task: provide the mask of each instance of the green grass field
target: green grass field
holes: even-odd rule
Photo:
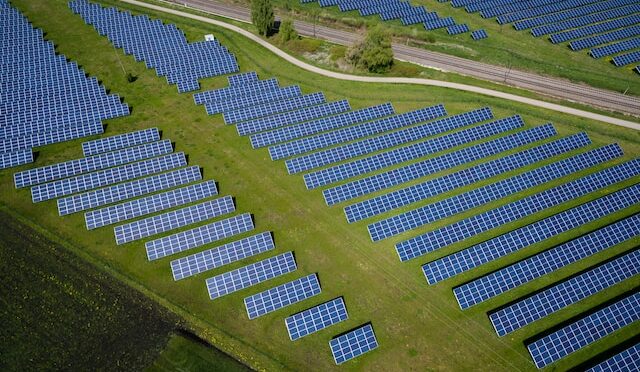
[[[181,316],[199,336],[255,369],[336,370],[327,343],[333,336],[370,320],[373,324],[381,347],[341,367],[350,370],[530,370],[535,369],[522,342],[561,322],[634,288],[639,282],[630,280],[506,337],[498,338],[491,328],[485,312],[635,246],[639,242],[629,242],[462,313],[458,308],[450,288],[481,274],[639,211],[639,205],[486,266],[430,288],[419,270],[420,264],[596,197],[596,193],[535,216],[405,264],[399,263],[393,245],[398,241],[467,216],[463,214],[376,244],[369,242],[364,222],[348,225],[340,206],[327,208],[319,190],[307,191],[300,176],[288,176],[281,162],[271,162],[266,149],[252,151],[247,139],[238,137],[235,128],[224,125],[220,116],[208,117],[202,107],[195,107],[191,94],[182,94],[130,56],[125,56],[68,9],[64,0],[46,1],[14,0],[14,4],[57,45],[57,50],[78,63],[92,76],[97,76],[112,92],[120,95],[132,108],[132,116],[107,122],[107,136],[157,125],[163,132],[163,137],[176,142],[176,151],[186,151],[191,165],[201,165],[206,179],[216,179],[222,195],[235,195],[238,212],[253,212],[257,231],[273,230],[277,246],[276,253],[294,250],[299,269],[297,274],[284,276],[247,290],[212,301],[208,299],[203,279],[245,265],[246,261],[175,283],[172,279],[167,259],[148,264],[141,242],[116,247],[110,227],[86,233],[82,214],[59,218],[53,201],[32,205],[29,190],[15,190],[12,183],[13,170],[0,172],[0,202],[15,214],[52,233],[82,257],[101,266]],[[629,159],[640,155],[640,133],[629,130],[491,98],[443,89],[412,86],[350,83],[319,77],[288,64],[247,40],[223,29],[175,17],[143,11],[182,28],[191,40],[202,39],[203,34],[212,33],[235,54],[243,71],[257,71],[261,78],[277,77],[282,85],[299,84],[305,93],[323,90],[329,100],[348,98],[354,109],[388,101],[400,112],[443,102],[451,115],[487,105],[492,107],[497,118],[520,113],[529,126],[553,122],[561,136],[586,130],[596,146],[614,142],[620,143]],[[311,272],[318,272],[324,292],[316,298],[249,322],[242,301],[244,297]],[[348,308],[350,320],[292,343],[288,338],[283,317],[338,296],[344,296]],[[551,368],[562,370],[575,366],[640,332],[636,324],[570,356]],[[79,141],[42,148],[36,166],[81,157]],[[225,77],[206,79],[202,85],[207,89],[226,86]],[[563,179],[519,194],[518,198],[567,181]],[[127,83],[122,67],[139,78],[133,83]],[[508,202],[504,200],[474,210],[472,214]],[[617,185],[604,191],[610,192],[625,185]]]
[[[377,16],[362,17],[357,11],[340,12],[337,6],[320,8],[317,2],[302,4],[296,0],[273,0],[274,5],[282,9],[292,9],[296,17],[305,17],[311,21],[313,11],[319,12],[320,23],[336,24],[351,28],[381,24],[400,40],[414,39],[426,49],[502,66],[510,66],[516,69],[560,77],[576,82],[584,82],[590,85],[633,95],[640,95],[640,80],[638,74],[632,70],[636,64],[616,68],[608,58],[594,59],[588,55],[588,48],[574,53],[568,46],[568,42],[553,45],[546,37],[534,38],[529,30],[516,31],[511,24],[499,25],[494,18],[485,20],[477,13],[468,13],[462,8],[453,8],[449,2],[441,3],[435,0],[415,0],[410,3],[415,6],[423,5],[430,11],[435,11],[442,17],[452,16],[457,23],[465,23],[473,30],[484,28],[489,36],[486,40],[474,41],[468,33],[456,35],[448,35],[445,29],[426,31],[422,25],[403,26],[399,20],[384,22]],[[248,4],[249,0],[240,0],[239,3]]]

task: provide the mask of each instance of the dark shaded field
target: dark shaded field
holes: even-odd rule
[[[180,325],[180,319],[138,292],[115,280],[30,228],[14,220],[4,211],[0,210],[0,325],[0,370],[140,370],[153,363],[167,343],[174,329]]]

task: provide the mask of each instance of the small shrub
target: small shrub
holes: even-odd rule
[[[291,40],[298,40],[298,34],[294,27],[292,19],[284,19],[281,24],[278,32],[281,43],[285,43]]]

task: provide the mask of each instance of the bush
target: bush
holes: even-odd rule
[[[293,23],[291,19],[284,19],[281,24],[279,30],[279,35],[281,43],[285,43],[289,41],[298,39],[298,34],[294,27]]]
[[[369,31],[363,41],[356,43],[347,51],[346,58],[351,64],[358,68],[364,69],[374,73],[382,73],[388,71],[393,64],[393,52],[391,48],[391,40],[380,27],[375,27]]]
[[[256,27],[260,35],[268,36],[269,32],[272,30],[275,20],[272,4],[271,4],[270,0],[251,0],[251,16],[252,22]]]

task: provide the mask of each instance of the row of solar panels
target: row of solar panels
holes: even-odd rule
[[[69,7],[83,18],[87,24],[93,25],[99,33],[108,37],[115,46],[123,49],[125,53],[134,55],[137,61],[145,61],[147,68],[154,68],[158,76],[165,76],[168,83],[177,85],[179,92],[186,92],[200,89],[198,79],[232,73],[238,71],[238,66],[234,56],[224,47],[216,41],[211,41],[188,43],[183,33],[173,25],[165,25],[159,20],[153,20],[146,16],[134,16],[128,12],[122,12],[114,8],[104,8],[98,4],[91,3],[86,0],[74,0],[69,3]]]
[[[3,113],[0,117],[0,169],[8,168],[33,162],[34,158],[32,148],[92,135],[103,133],[102,120],[128,115],[129,109],[118,96],[108,94],[95,78],[87,78],[84,72],[74,63],[68,63],[64,55],[57,55],[52,43],[44,40],[42,30],[33,28],[22,14],[4,1],[0,14],[3,30],[0,36],[0,66],[0,94],[1,100],[0,109]]]
[[[82,148],[86,157],[19,172],[13,175],[16,188],[31,187],[34,202],[58,198],[60,216],[84,210],[87,230],[123,223],[114,227],[117,244],[124,244],[222,217],[235,211],[233,199],[229,196],[213,199],[219,193],[213,180],[193,183],[202,179],[200,169],[196,166],[186,167],[186,159],[182,153],[172,155],[173,147],[169,140],[161,140],[157,127],[83,143]],[[152,261],[224,240],[254,230],[251,214],[245,213],[145,242],[148,260]],[[264,232],[170,261],[174,280],[180,280],[273,250],[275,246],[271,233]],[[298,269],[292,252],[287,252],[206,279],[206,284],[211,300],[292,272]],[[320,294],[321,288],[317,274],[311,274],[245,298],[244,302],[249,319],[253,319]],[[292,341],[348,319],[344,300],[340,297],[287,317],[285,323]],[[378,345],[370,324],[351,331],[347,341],[341,336],[330,343],[336,362],[341,363],[357,355],[361,346],[364,352]],[[363,339],[367,340],[367,345],[351,344]]]
[[[322,191],[327,205],[336,204],[461,166],[465,168],[382,194],[344,207],[349,223],[366,219],[436,197],[436,201],[368,225],[372,240],[377,241],[471,212],[476,208],[509,199],[524,191],[533,190],[528,196],[396,244],[398,255],[404,261],[474,239],[484,233],[514,224],[531,214],[542,213],[598,192],[600,197],[423,265],[423,272],[430,285],[461,274],[558,235],[625,211],[640,204],[640,185],[625,186],[640,176],[640,159],[619,163],[623,150],[615,144],[594,148],[585,132],[558,138],[553,125],[547,124],[523,130],[524,122],[518,115],[496,120],[488,107],[448,117],[442,104],[396,115],[391,105],[387,104],[353,111],[326,113],[318,109],[325,101],[291,105],[293,98],[277,98],[271,92],[281,89],[273,80],[260,80],[253,74],[252,79],[240,87],[231,87],[195,94],[194,101],[207,107],[220,107],[238,95],[247,104],[222,114],[239,111],[256,113],[236,123],[239,135],[249,135],[254,148],[268,146],[272,160],[284,159],[289,174],[307,172],[303,179],[309,189],[345,182]],[[585,258],[640,236],[639,215],[634,215],[474,281],[453,289],[462,310],[490,299],[504,292]],[[499,335],[506,329],[514,330],[552,313],[552,301],[565,304],[558,309],[633,277],[638,269],[628,270],[638,255],[632,252],[613,261],[599,265],[571,282],[557,284],[562,289],[544,293],[548,303],[529,298],[511,310],[505,308],[489,315]],[[575,300],[571,302],[562,294],[588,278],[595,284],[590,292],[577,290]],[[483,181],[483,186],[449,197],[441,195]],[[522,318],[523,306],[534,315],[526,319]],[[606,274],[615,269],[619,269],[615,278]],[[558,183],[555,187],[543,189],[549,182]],[[484,182],[498,176],[501,180],[491,183]],[[543,258],[552,266],[544,270]],[[302,117],[302,111],[315,114]],[[545,164],[523,172],[541,162]],[[540,357],[531,353],[537,364]],[[610,161],[618,164],[604,168]],[[512,153],[495,158],[506,151]],[[257,106],[245,106],[255,101]],[[576,250],[587,245],[590,249]]]
[[[636,39],[627,39],[640,34],[640,5],[634,0],[566,0],[558,2],[553,0],[520,1],[516,2],[496,0],[476,1],[471,2],[452,0],[451,4],[455,7],[464,6],[468,12],[479,12],[483,18],[496,18],[499,24],[512,23],[516,31],[529,29],[534,37],[548,36],[553,43],[570,42],[569,47],[574,51],[589,47],[602,46],[590,51],[590,55],[595,58],[614,55],[628,50],[640,48]],[[640,62],[640,53],[635,51],[622,55],[615,56],[611,59],[616,67]]]
[[[453,35],[469,32],[469,27],[465,24],[457,24],[452,17],[440,18],[436,12],[430,12],[423,6],[412,6],[409,1],[399,0],[375,0],[371,1],[355,0],[319,0],[319,5],[323,7],[338,6],[341,12],[345,12],[358,10],[361,16],[379,15],[382,21],[389,21],[399,19],[403,25],[423,24],[426,30],[433,30],[446,28],[448,34]],[[485,39],[487,36],[486,30],[476,30],[471,33],[471,37],[475,40]],[[301,0],[301,3],[310,3],[317,0]]]

